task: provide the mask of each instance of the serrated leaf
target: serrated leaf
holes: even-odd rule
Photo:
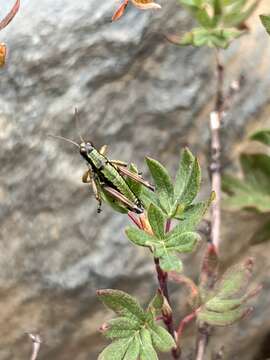
[[[150,331],[146,329],[142,329],[140,332],[141,343],[140,356],[140,360],[158,360],[157,354],[152,344],[152,340],[151,336]]]
[[[139,356],[140,352],[140,347],[141,347],[139,334],[138,334],[134,336],[130,344],[125,355],[125,360],[137,360]]]
[[[199,164],[197,160],[188,149],[185,149],[181,156],[179,167],[176,177],[174,195],[175,200],[178,204],[189,205],[194,199],[197,195],[200,187],[201,177],[201,172]]]
[[[246,289],[252,273],[252,262],[247,262],[242,264],[234,266],[228,269],[223,275],[221,279],[216,286],[217,290],[217,296],[220,298],[227,299],[237,295]]]
[[[270,14],[269,16],[265,15],[260,15],[260,18],[262,23],[269,35],[270,35]]]
[[[112,339],[119,338],[117,339],[131,337],[135,335],[136,330],[140,330],[140,323],[134,319],[132,319],[125,317],[118,317],[120,318],[113,319],[107,322],[106,326],[106,330],[104,333],[105,337]]]
[[[146,162],[147,164],[155,184],[156,188],[156,192],[158,196],[160,204],[167,214],[170,214],[172,209],[173,200],[174,192],[172,181],[166,169],[159,162],[155,160],[150,158],[146,158]]]
[[[150,328],[151,335],[153,344],[155,348],[156,348],[162,352],[167,352],[171,350],[172,348],[176,346],[175,342],[171,335],[162,327],[155,324],[152,324]]]
[[[204,309],[199,312],[197,316],[198,320],[205,322],[210,325],[215,326],[229,326],[243,318],[249,311],[249,308],[244,307],[246,308],[240,308],[222,313],[218,312],[210,311]]]
[[[161,208],[156,192],[154,192],[147,188],[143,186],[141,189],[140,197],[139,198],[141,201],[143,205],[146,210],[148,209],[151,203],[160,208]]]
[[[232,310],[241,306],[243,301],[243,299],[242,298],[238,299],[222,299],[219,297],[215,297],[206,302],[205,307],[207,310],[217,312],[224,312]]]
[[[268,146],[270,146],[270,129],[264,129],[266,130],[261,130],[254,133],[250,136],[250,139],[256,141],[260,142]],[[270,21],[270,16],[269,18],[269,23]],[[269,29],[270,31],[270,26]]]
[[[159,258],[160,260],[160,265],[162,269],[163,270],[167,272],[172,271],[174,271],[181,272],[183,267],[182,263],[178,257],[171,251],[169,251],[166,249]]]
[[[117,314],[123,316],[131,317],[133,319],[137,319],[141,321],[145,321],[145,314],[143,310],[137,301],[132,297],[128,294],[122,291],[118,290],[108,289],[98,290],[97,293],[98,296],[107,307],[112,310]]]
[[[160,239],[164,238],[165,232],[165,218],[161,210],[153,204],[150,204],[147,215],[148,217],[148,219],[152,229],[155,236]]]
[[[129,240],[135,244],[141,246],[150,246],[153,241],[154,241],[154,237],[153,237],[144,231],[133,227],[128,227],[125,231],[126,234]]]
[[[130,345],[130,339],[120,339],[107,346],[98,357],[98,360],[128,360],[125,355]]]
[[[181,253],[188,253],[192,252],[200,239],[200,235],[194,232],[186,232],[182,233],[182,232],[178,233],[174,232],[173,234],[167,236],[166,247],[169,251],[171,249],[176,250]]]

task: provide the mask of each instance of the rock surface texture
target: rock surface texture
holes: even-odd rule
[[[156,284],[152,274],[154,269],[151,258],[146,251],[134,248],[124,237],[123,230],[128,221],[124,216],[116,215],[105,205],[100,215],[96,215],[96,202],[80,178],[86,167],[75,148],[68,144],[48,137],[47,134],[57,134],[78,140],[78,133],[73,115],[75,105],[80,109],[79,131],[97,145],[108,144],[111,157],[136,162],[142,170],[147,170],[143,161],[145,154],[158,159],[174,171],[176,167],[180,148],[187,144],[198,154],[204,167],[204,193],[208,193],[206,162],[209,136],[207,122],[213,99],[215,79],[213,71],[214,58],[212,50],[175,47],[164,40],[163,33],[190,29],[191,19],[173,0],[161,2],[162,10],[158,12],[141,12],[130,7],[120,22],[110,24],[110,18],[117,5],[113,0],[64,1],[60,0],[22,0],[21,11],[12,24],[0,34],[9,47],[8,65],[1,71],[0,100],[0,336],[0,360],[29,359],[31,345],[25,334],[26,331],[39,331],[44,339],[39,359],[78,360],[95,359],[105,343],[97,329],[109,315],[95,298],[95,288],[114,287],[128,291],[146,302],[153,294]],[[270,93],[270,42],[256,16],[249,21],[253,32],[235,43],[230,50],[224,53],[226,63],[229,67],[227,85],[241,74],[245,77],[243,88],[232,104],[234,109],[226,118],[224,125],[224,143],[229,154],[228,160],[235,160],[240,147],[239,142],[251,128],[269,125]],[[225,359],[266,359],[270,354],[266,346],[265,355],[258,355],[270,332],[269,271],[270,244],[248,247],[249,235],[256,223],[245,214],[235,220],[235,215],[225,214],[223,245],[224,262],[228,264],[246,254],[257,257],[256,280],[264,283],[264,290],[257,302],[256,311],[250,318],[229,329],[216,330],[212,343],[214,348],[225,342]],[[194,256],[187,259],[187,271],[192,272],[199,258]],[[173,287],[174,302],[179,310],[181,293]],[[189,350],[191,334],[188,330],[185,340]],[[269,10],[268,0],[264,0],[261,9]]]

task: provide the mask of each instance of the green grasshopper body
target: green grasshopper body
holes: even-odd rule
[[[100,152],[89,142],[82,142],[80,145],[80,153],[87,162],[90,168],[88,172],[89,179],[91,176],[97,191],[101,188],[108,192],[112,196],[114,196],[117,200],[121,202],[131,210],[137,213],[142,213],[143,209],[139,200],[130,188],[125,179],[121,174],[118,167],[104,155]],[[149,184],[144,181],[140,178],[145,186]],[[87,182],[87,174],[84,181]],[[100,202],[97,192],[96,196]],[[128,177],[128,171],[126,170],[126,174]],[[135,174],[130,174],[134,178]]]

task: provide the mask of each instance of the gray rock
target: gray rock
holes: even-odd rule
[[[80,110],[79,132],[99,146],[108,143],[111,157],[134,162],[145,172],[144,156],[149,155],[163,161],[172,172],[176,169],[180,147],[188,144],[199,155],[204,168],[205,179],[203,193],[208,193],[206,162],[209,135],[207,125],[207,117],[212,104],[214,91],[213,54],[208,49],[178,48],[167,43],[162,34],[175,31],[180,32],[191,27],[191,21],[176,3],[164,3],[160,12],[141,12],[130,7],[120,22],[110,23],[110,18],[116,6],[114,1],[98,1],[44,0],[39,2],[22,0],[21,11],[9,27],[0,34],[9,47],[8,65],[1,71],[0,104],[0,138],[1,142],[0,165],[0,292],[1,315],[0,320],[0,359],[29,359],[30,345],[24,331],[40,331],[44,338],[40,359],[93,359],[105,343],[96,330],[109,315],[96,300],[95,289],[102,287],[118,287],[140,297],[142,302],[148,301],[156,289],[151,256],[143,249],[136,249],[124,237],[123,231],[129,220],[124,216],[114,214],[106,205],[101,215],[96,214],[96,203],[87,186],[80,182],[85,165],[79,154],[68,144],[49,138],[47,134],[60,134],[78,141],[78,131],[72,114],[76,105]],[[227,87],[240,73],[246,76],[246,82],[233,104],[233,109],[226,118],[224,126],[224,143],[231,159],[238,153],[237,144],[248,128],[258,119],[260,124],[267,124],[267,105],[270,99],[270,41],[255,17],[252,34],[237,41],[225,55],[228,70]],[[238,359],[252,359],[268,330],[268,296],[264,293],[250,322],[241,323],[232,331],[222,330],[219,338],[224,339],[229,359],[236,353]],[[264,265],[258,266],[258,278],[270,285],[266,272],[265,248],[257,246],[255,252]],[[233,256],[234,260],[242,253],[247,235],[242,225],[240,234],[235,235],[243,246],[236,247]],[[224,233],[224,258],[229,264],[231,234]],[[198,256],[192,256],[193,262],[187,261],[187,271],[193,272],[198,263]],[[227,216],[225,229],[235,222],[235,216]],[[178,303],[180,294],[174,287],[173,302]],[[239,342],[232,341],[239,334]]]

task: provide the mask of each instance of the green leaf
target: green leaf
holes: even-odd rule
[[[155,324],[155,318],[157,313],[162,311],[163,307],[164,299],[160,289],[148,306],[145,313],[136,300],[129,295],[119,290],[99,290],[97,293],[105,305],[121,316],[108,322],[101,328],[105,336],[114,342],[103,350],[97,360],[136,360],[141,359],[154,360],[158,359],[155,348],[161,351],[169,351],[175,346],[175,342],[169,333],[163,328]]]
[[[125,355],[125,359],[128,360],[137,360],[139,356],[140,352],[140,347],[141,347],[139,334],[137,334],[132,340],[129,346]]]
[[[176,250],[181,253],[188,253],[192,252],[200,239],[200,235],[194,232],[187,232],[183,233],[179,232],[179,233],[174,232],[173,234],[168,235],[166,243],[166,248]]]
[[[148,212],[148,219],[152,229],[155,236],[160,239],[164,238],[165,232],[165,219],[163,214],[161,210],[153,204],[152,203],[149,207]]]
[[[200,187],[201,177],[201,172],[199,164],[197,160],[187,148],[182,153],[181,159],[180,160],[179,169],[176,176],[175,187],[175,193],[174,197],[177,204],[184,204],[185,206],[191,204],[194,199],[197,195]]]
[[[167,171],[159,162],[155,160],[150,158],[146,158],[146,161],[151,174],[155,183],[156,188],[156,192],[157,192],[160,204],[167,214],[171,214],[171,208],[173,203],[173,199],[174,191],[172,182],[170,177]]]
[[[197,316],[198,320],[208,323],[209,325],[216,326],[228,326],[233,324],[241,319],[250,312],[250,309],[245,307],[244,309],[243,307],[233,310],[221,313],[219,312],[209,311],[205,309],[199,312]]]
[[[231,27],[235,27],[239,26],[245,22],[252,14],[254,12],[258,5],[258,1],[256,1],[248,7],[245,11],[239,11],[235,10],[229,13],[225,16],[223,20],[225,25]]]
[[[202,8],[203,9],[198,9],[195,14],[196,19],[200,25],[204,27],[209,28],[213,27],[214,23],[212,18],[209,16],[206,10]]]
[[[222,14],[222,0],[213,0],[213,3],[214,13],[216,17],[220,17]]]
[[[153,314],[159,313],[163,310],[162,309],[164,302],[164,297],[161,292],[162,291],[158,290],[155,296],[152,300],[148,306],[147,311],[147,312],[151,311],[149,312],[155,313]]]
[[[125,177],[126,181],[129,187],[132,191],[137,197],[138,198],[140,198],[140,196],[142,188],[142,184],[141,184],[137,181],[134,180],[129,177]],[[137,175],[139,173],[137,168],[135,164],[131,163],[129,166],[129,170],[133,173]]]
[[[258,141],[268,146],[270,146],[270,129],[264,129],[266,130],[261,130],[254,133],[250,136],[250,139],[253,140]],[[270,22],[270,18],[269,16],[269,20]]]
[[[144,186],[141,188],[141,192],[139,198],[141,201],[145,209],[148,209],[151,203],[155,205],[160,208],[161,206],[159,202],[159,200],[156,193],[149,189]]]
[[[232,310],[241,306],[243,301],[243,299],[242,298],[238,299],[222,299],[218,297],[214,297],[205,304],[205,308],[210,311],[219,312],[224,312]]]
[[[155,238],[150,235],[144,231],[133,227],[128,227],[125,231],[127,236],[130,241],[137,245],[142,246],[151,246],[151,245]]]
[[[244,179],[241,181],[230,176],[225,176],[223,179],[223,190],[228,193],[229,197],[225,201],[225,205],[233,210],[245,208],[253,208],[261,212],[270,212],[270,189],[269,185],[270,175],[270,156],[263,154],[242,154],[240,159],[242,168],[244,175]]]
[[[125,317],[118,317],[120,318],[113,319],[108,322],[107,321],[106,327],[105,336],[110,339],[131,337],[135,335],[136,330],[140,329],[140,323],[136,320]]]
[[[116,314],[134,319],[134,318],[144,322],[145,319],[145,314],[143,310],[137,301],[132,297],[128,294],[122,291],[118,290],[108,289],[98,290],[97,294],[102,301],[109,309],[113,310]]]
[[[270,156],[263,154],[242,154],[240,158],[241,164],[244,174],[247,183],[257,189],[259,185],[260,190],[270,196],[270,188],[269,184],[270,176]]]
[[[269,35],[270,35],[270,15],[266,16],[268,15],[260,15],[260,18],[262,23]]]
[[[246,290],[249,281],[251,277],[252,271],[252,262],[248,261],[242,264],[234,266],[227,270],[223,275],[221,279],[216,286],[217,292],[217,296],[220,298],[227,299],[237,295],[245,290]]]
[[[176,346],[175,342],[171,335],[162,327],[155,324],[152,324],[150,328],[151,335],[154,346],[156,348],[162,352],[167,352],[169,351]]]
[[[140,332],[141,343],[140,356],[140,360],[158,360],[157,354],[152,344],[152,340],[151,336],[150,331],[144,328]]]
[[[252,236],[250,241],[251,245],[256,245],[270,240],[270,219],[268,219],[263,225],[258,228]]]
[[[99,354],[98,360],[130,360],[125,356],[129,347],[131,343],[130,339],[121,339],[114,342],[104,349],[100,355]],[[133,359],[136,360],[136,359],[137,358]]]
[[[237,38],[243,34],[243,32],[233,28],[216,28],[212,29],[202,28],[195,28],[192,32],[186,33],[182,38],[179,43],[179,45],[192,45],[196,47],[207,46],[211,48],[219,48],[226,49],[233,40]]]
[[[179,258],[175,255],[173,251],[171,251],[165,250],[159,257],[160,261],[160,265],[163,270],[167,272],[172,271],[182,272],[183,267],[182,263]]]

